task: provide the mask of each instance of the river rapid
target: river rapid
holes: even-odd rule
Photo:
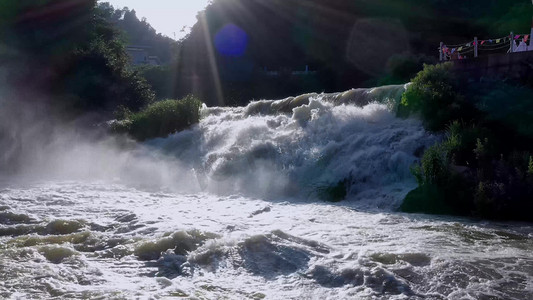
[[[201,122],[189,130],[138,145],[124,139],[91,135],[50,125],[43,140],[42,125],[30,129],[10,126],[10,135],[0,140],[4,163],[18,161],[16,172],[3,170],[0,182],[0,298],[13,299],[428,299],[533,299],[533,225],[525,223],[495,222],[451,217],[401,213],[397,211],[404,196],[417,185],[408,168],[419,159],[424,148],[433,144],[441,138],[425,131],[419,120],[395,118],[395,106],[405,86],[389,86],[373,89],[360,89],[334,94],[311,94],[274,101],[261,100],[239,108],[203,108]],[[331,203],[340,190],[346,200]]]

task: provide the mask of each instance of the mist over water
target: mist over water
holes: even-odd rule
[[[95,123],[91,116],[74,120],[67,119],[47,105],[46,99],[33,101],[18,100],[16,96],[4,96],[0,103],[0,147],[2,151],[0,157],[0,178],[14,182],[53,180],[100,180],[108,182],[121,182],[155,188],[184,186],[183,191],[194,191],[200,188],[190,184],[190,170],[185,169],[178,160],[168,157],[156,151],[149,151],[128,138],[108,135],[106,123]]]
[[[126,138],[106,135],[105,123],[88,130],[81,121],[65,122],[41,105],[24,103],[5,96],[0,103],[0,160],[2,181],[0,188],[0,297],[15,299],[40,298],[111,298],[116,299],[181,297],[187,299],[526,299],[533,293],[533,229],[530,224],[484,222],[458,218],[400,214],[396,210],[403,198],[417,184],[408,170],[425,148],[440,138],[425,131],[417,119],[396,119],[394,110],[405,86],[388,86],[372,89],[357,89],[335,94],[310,94],[279,100],[261,100],[236,108],[204,108],[202,122],[189,130],[138,144]],[[344,191],[346,200],[338,203],[327,202],[338,189]]]

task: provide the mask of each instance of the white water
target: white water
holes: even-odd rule
[[[278,101],[260,101],[243,108],[205,108],[202,122],[190,131],[147,142],[144,147],[127,151],[110,138],[99,142],[87,141],[75,134],[62,132],[39,149],[41,156],[32,154],[19,175],[4,180],[0,193],[0,297],[16,299],[41,298],[66,298],[159,299],[175,297],[198,299],[530,299],[533,292],[533,225],[513,223],[493,223],[447,217],[402,214],[395,211],[406,193],[417,185],[408,171],[422,145],[431,145],[437,138],[425,132],[419,121],[395,119],[388,97],[397,98],[402,87],[387,87],[369,91],[357,90],[335,95],[309,95]],[[339,203],[323,202],[324,191],[340,182],[347,188],[347,199]]]

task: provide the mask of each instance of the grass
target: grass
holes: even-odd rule
[[[200,100],[192,96],[188,96],[180,100],[168,100],[160,101],[150,105],[140,112],[134,113],[124,112],[121,120],[114,123],[112,131],[116,133],[126,133],[137,140],[142,141],[149,139],[161,137],[165,137],[169,135],[188,128],[192,125],[198,123],[200,118],[200,110],[203,104]]]

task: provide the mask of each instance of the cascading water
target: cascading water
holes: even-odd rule
[[[519,223],[494,223],[448,217],[399,214],[396,209],[407,192],[417,186],[408,170],[423,150],[440,138],[425,131],[417,119],[396,119],[394,108],[404,90],[404,86],[389,86],[372,89],[358,89],[336,94],[310,94],[274,101],[257,101],[240,108],[204,108],[201,123],[186,131],[136,147],[109,138],[95,142],[75,133],[62,131],[59,137],[52,135],[37,147],[22,147],[27,157],[17,176],[6,178],[0,188],[0,297],[16,299],[41,298],[100,298],[123,299],[137,298],[242,299],[530,299],[533,292],[533,226]],[[13,135],[30,137],[21,144],[35,142],[37,134],[26,133]]]
[[[184,162],[188,162],[188,167],[195,170],[201,188],[218,194],[239,193],[271,199],[286,196],[309,198],[331,198],[335,192],[346,193],[348,198],[361,201],[370,206],[394,206],[415,185],[408,169],[417,159],[415,155],[422,148],[435,142],[435,138],[425,132],[419,121],[397,119],[391,111],[391,106],[396,103],[405,86],[390,86],[380,89],[364,89],[352,90],[344,93],[323,95],[309,94],[276,101],[258,101],[241,108],[213,108],[204,110],[202,123],[192,130],[163,139],[158,139],[147,143],[153,148],[160,149]]]

